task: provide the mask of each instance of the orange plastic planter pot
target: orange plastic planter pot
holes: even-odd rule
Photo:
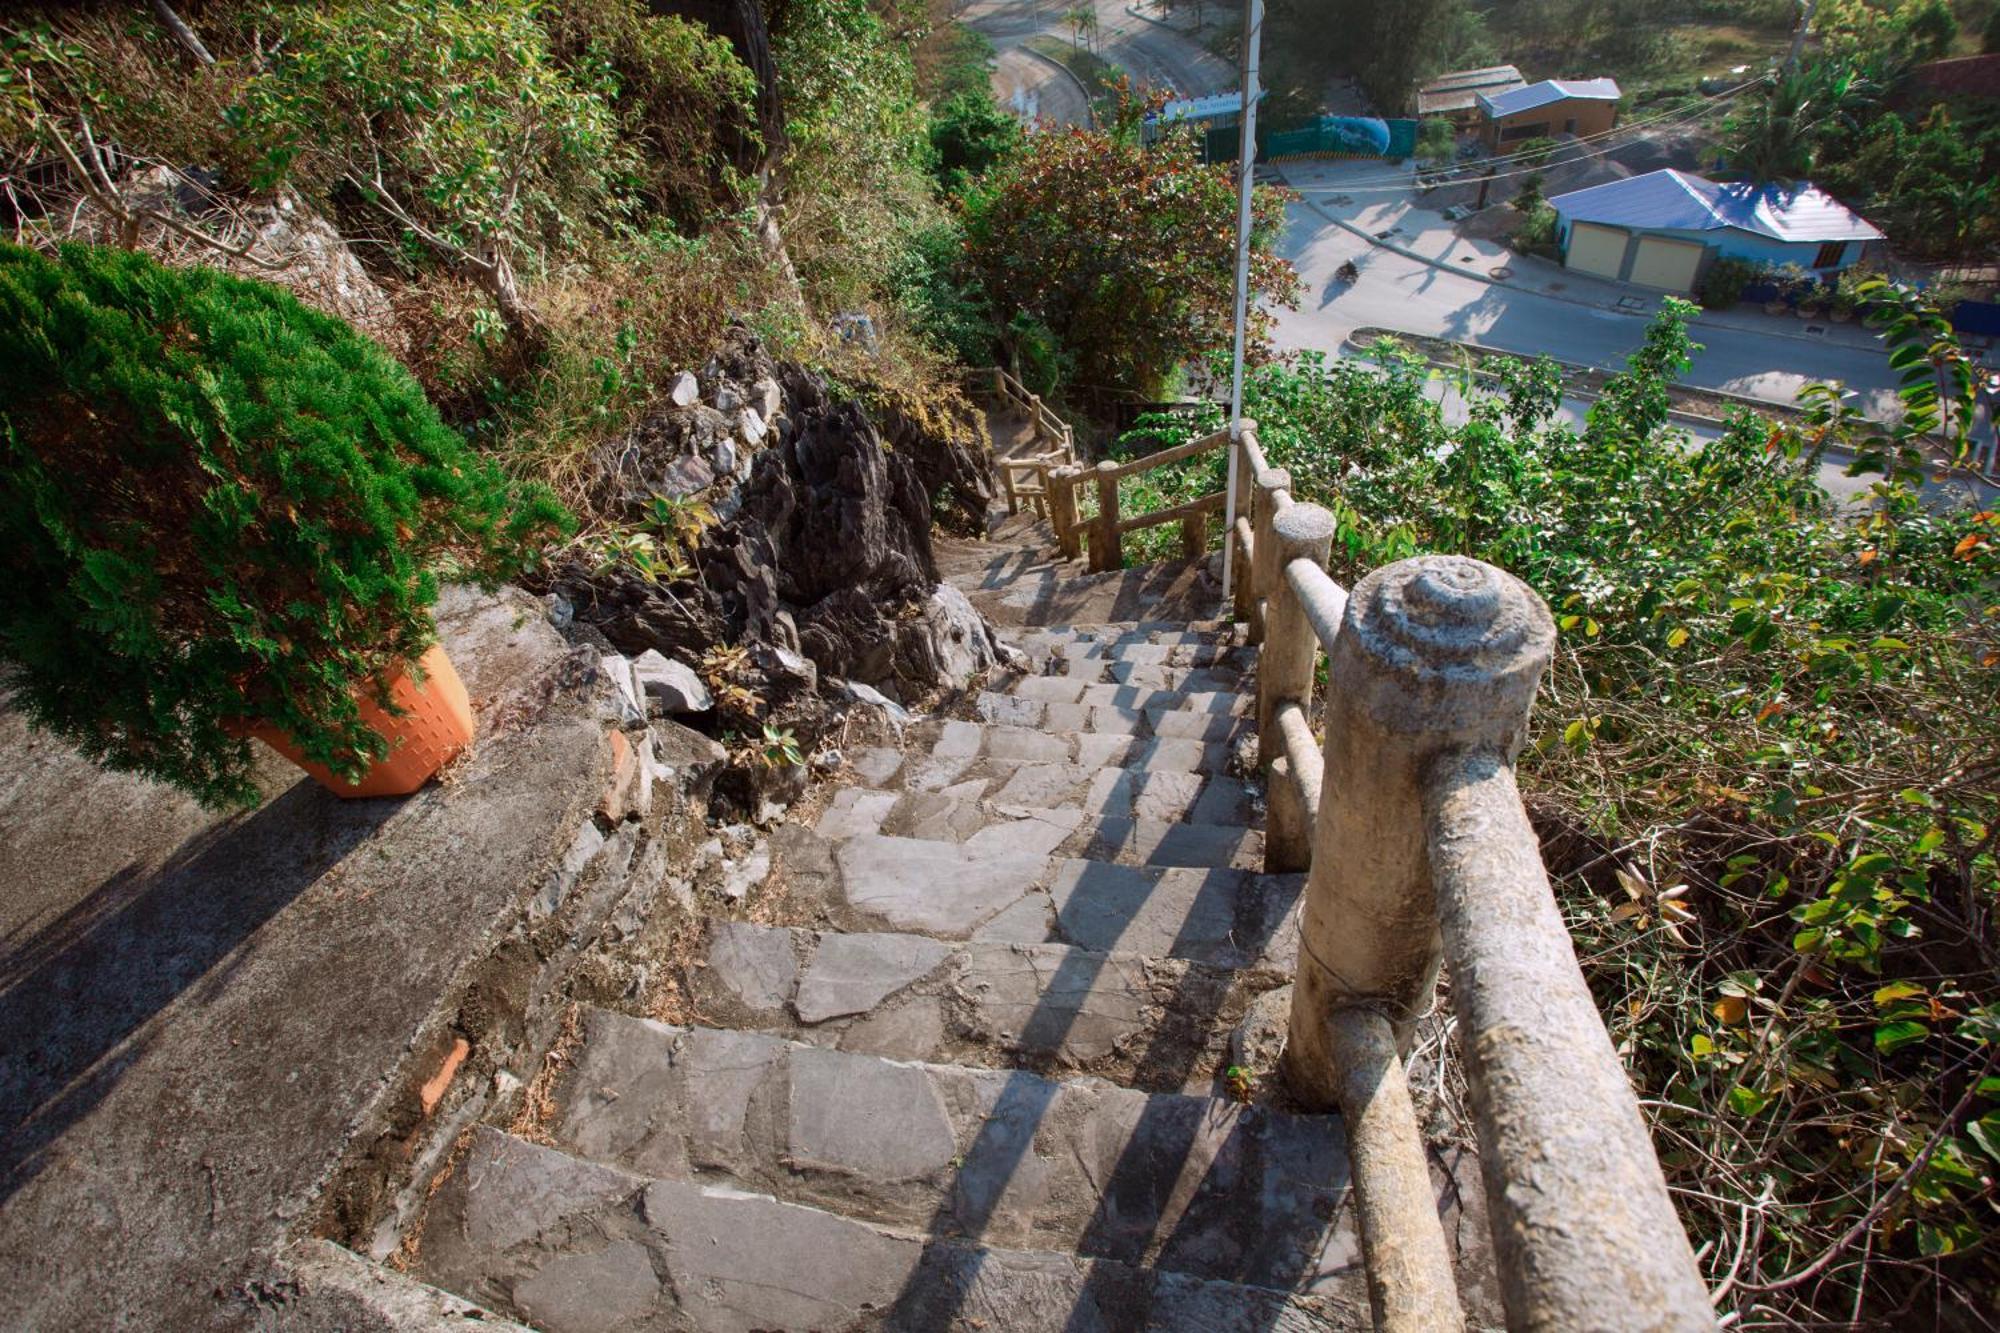
[[[473,736],[474,722],[467,692],[442,645],[431,647],[418,662],[425,679],[420,686],[406,670],[398,670],[388,684],[390,697],[405,712],[397,717],[380,708],[370,693],[358,697],[361,717],[390,743],[390,753],[370,767],[359,782],[347,782],[321,764],[307,761],[289,735],[268,724],[257,724],[248,733],[287,758],[329,790],[342,797],[359,798],[406,795],[416,791],[464,748]]]

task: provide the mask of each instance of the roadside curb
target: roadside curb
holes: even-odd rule
[[[1094,101],[1088,89],[1078,75],[1061,62],[1043,54],[1023,43],[1011,49],[1019,50],[1032,59],[1058,71],[1072,83],[1082,97],[1087,119],[1087,128],[1095,129],[1095,110]]]
[[[1302,191],[1298,197],[1304,205],[1329,223],[1375,246],[1403,256],[1440,271],[1471,279],[1486,285],[1586,308],[1642,319],[1649,316],[1593,301],[1496,280],[1483,272],[1454,265],[1377,236],[1344,219],[1334,216]],[[1778,337],[1822,347],[1833,345],[1822,339],[1784,330],[1751,329],[1736,325],[1708,321],[1703,314],[1690,321],[1690,327],[1724,328],[1761,337]],[[1290,188],[1291,183],[1282,170],[1273,169],[1281,183]],[[1771,401],[1745,398],[1745,402],[1760,403]]]
[[[1421,335],[1401,335],[1392,330],[1364,326],[1351,332],[1341,343],[1340,354],[1354,353],[1356,359],[1367,360],[1367,346],[1355,336],[1366,331],[1387,337],[1418,336],[1486,355],[1520,358],[1520,354],[1502,351],[1469,341]],[[1723,399],[1745,408],[1768,413],[1774,410],[1792,418],[1801,415],[1797,407],[1724,391],[1696,387],[1696,392]],[[2000,475],[1990,475],[1975,468],[1960,467],[1933,456],[1930,462],[1944,474],[2000,486]],[[1685,425],[1715,428],[1727,425],[1726,419],[1678,407],[1668,407],[1667,416]],[[1563,396],[1596,402],[1603,396],[1600,390],[1564,384]],[[1857,452],[1837,443],[1829,442],[1822,446],[1824,455],[1851,461]],[[1601,369],[1549,357],[1550,361],[1563,369],[1602,374]],[[1426,354],[1423,359],[1434,368],[1449,370],[1459,369],[1451,363]],[[1489,377],[1475,368],[1473,374]]]

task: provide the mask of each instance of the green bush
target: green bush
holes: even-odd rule
[[[1697,295],[1701,305],[1710,310],[1726,309],[1741,301],[1747,288],[1759,278],[1761,271],[1759,266],[1750,262],[1721,256],[1715,260],[1701,279]]]
[[[499,578],[569,520],[544,490],[514,486],[442,424],[414,381],[373,343],[279,289],[201,269],[169,269],[138,253],[72,245],[56,256],[0,245],[0,671],[32,718],[107,765],[174,783],[211,804],[254,802],[247,742],[232,734],[234,721],[269,722],[292,735],[308,757],[355,776],[387,748],[360,718],[354,692],[430,645],[440,562],[451,561],[453,577]]]
[[[1539,255],[1553,259],[1559,257],[1560,251],[1557,242],[1557,216],[1553,208],[1537,197],[1525,211],[1523,219],[1511,235],[1510,242],[1514,249],[1522,253]]]

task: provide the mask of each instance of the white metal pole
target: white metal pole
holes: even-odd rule
[[[1233,590],[1237,482],[1240,452],[1235,443],[1241,438],[1243,414],[1243,379],[1249,293],[1250,247],[1256,146],[1255,123],[1259,92],[1259,53],[1263,12],[1262,0],[1245,0],[1241,89],[1242,102],[1239,165],[1239,199],[1236,256],[1233,359],[1229,426],[1232,444],[1228,452],[1227,485],[1225,507],[1223,597],[1229,600]]]

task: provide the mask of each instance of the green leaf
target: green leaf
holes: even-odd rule
[[[1688,629],[1683,626],[1674,628],[1668,635],[1666,641],[1667,647],[1671,649],[1677,649],[1687,642],[1690,636]]]
[[[1874,1044],[1878,1053],[1886,1056],[1927,1038],[1931,1030],[1925,1024],[1906,1019],[1883,1024],[1874,1030]]]
[[[1996,1162],[2000,1162],[2000,1112],[1993,1112],[1967,1124],[1965,1133],[1987,1156]]]
[[[1746,1117],[1754,1117],[1769,1105],[1773,1098],[1768,1095],[1746,1086],[1740,1084],[1731,1088],[1728,1095],[1728,1103],[1732,1111]]]

